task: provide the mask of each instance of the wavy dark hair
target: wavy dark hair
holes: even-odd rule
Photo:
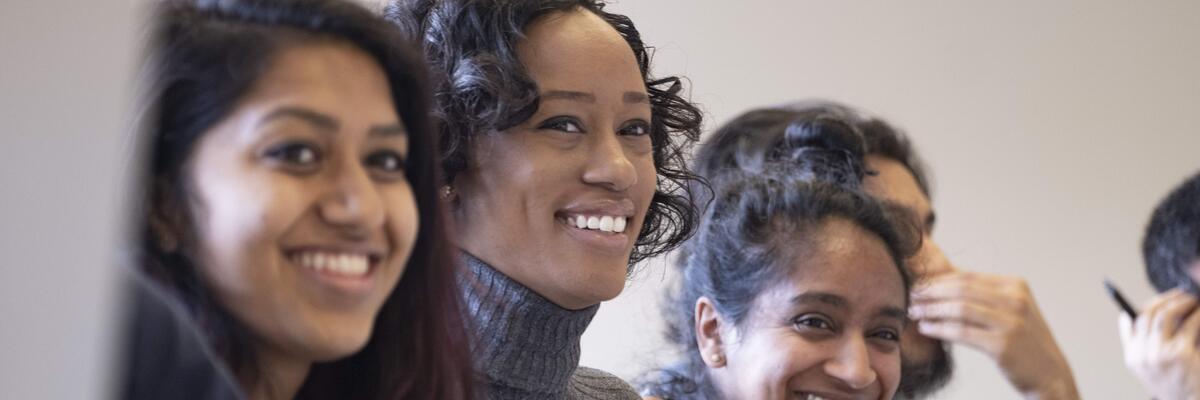
[[[911,141],[903,131],[881,118],[870,114],[863,110],[838,102],[819,99],[812,99],[787,104],[786,108],[799,112],[819,112],[836,114],[855,126],[861,132],[866,144],[866,155],[875,155],[894,160],[902,164],[914,177],[921,191],[927,198],[931,198],[932,184],[926,165],[916,152]]]
[[[155,219],[177,221],[170,229],[180,236],[191,237],[193,226],[181,206],[189,187],[183,168],[201,137],[231,112],[284,48],[331,40],[353,45],[373,58],[386,74],[396,111],[408,130],[410,149],[406,179],[411,183],[421,221],[414,248],[404,274],[379,311],[370,340],[361,351],[341,360],[314,364],[297,398],[415,399],[471,398],[473,391],[466,332],[454,280],[457,266],[444,230],[446,217],[435,192],[439,181],[433,131],[428,116],[431,102],[424,64],[415,46],[408,46],[394,26],[354,2],[337,0],[242,0],[178,1],[158,2],[148,45],[138,139],[144,155],[135,172],[142,178],[140,204],[135,210],[139,239],[135,250],[141,270],[186,304],[219,355],[243,382],[262,379],[248,329],[221,306],[198,273],[193,249],[165,245],[153,227]]]
[[[682,81],[677,77],[654,78],[650,76],[651,48],[643,43],[640,34],[628,17],[606,11],[603,1],[590,0],[391,0],[384,14],[413,37],[420,39],[435,75],[434,96],[441,129],[440,147],[445,181],[452,184],[457,174],[469,168],[471,146],[478,135],[491,134],[516,126],[534,115],[539,107],[539,89],[518,58],[516,48],[528,24],[544,14],[582,9],[594,13],[610,24],[632,48],[650,99],[652,113],[650,135],[653,145],[653,161],[658,173],[657,187],[630,260],[630,265],[677,248],[694,232],[699,215],[693,199],[693,183],[698,179],[687,166],[687,154],[700,135],[702,112],[684,96]]]
[[[1192,263],[1200,260],[1200,173],[1196,173],[1174,188],[1159,204],[1154,211],[1146,227],[1142,247],[1147,274],[1152,284],[1160,292],[1179,287],[1187,288],[1193,295],[1200,295],[1200,286],[1189,274],[1187,270]]]
[[[665,297],[662,314],[668,317],[667,337],[685,356],[671,366],[649,372],[636,381],[643,394],[673,399],[719,399],[696,344],[694,305],[701,296],[711,299],[718,312],[740,327],[760,293],[789,272],[798,247],[811,246],[819,237],[821,224],[830,218],[844,218],[875,235],[886,245],[904,287],[905,303],[912,283],[904,261],[919,248],[920,234],[910,222],[860,190],[865,171],[861,162],[865,144],[857,128],[833,112],[801,112],[784,109],[760,109],[745,113],[718,130],[702,147],[698,162],[716,193],[707,208],[696,236],[684,246],[677,265],[681,278],[677,287]]]

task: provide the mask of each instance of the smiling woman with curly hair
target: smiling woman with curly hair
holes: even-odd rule
[[[628,385],[611,375],[578,367],[580,337],[601,303],[618,295],[633,264],[675,248],[693,233],[698,215],[690,191],[694,178],[686,166],[685,155],[700,133],[701,112],[684,97],[679,78],[650,78],[650,54],[629,18],[606,11],[603,3],[587,0],[522,0],[510,1],[428,0],[392,2],[386,15],[420,41],[435,74],[434,93],[441,134],[444,176],[443,199],[451,204],[459,244],[470,270],[460,280],[479,335],[474,352],[493,398],[637,398]]]

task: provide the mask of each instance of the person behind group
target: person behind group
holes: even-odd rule
[[[942,387],[950,378],[953,369],[949,349],[941,340],[964,344],[981,350],[996,362],[1015,389],[1026,398],[1076,399],[1078,395],[1069,365],[1057,345],[1025,281],[1021,278],[958,270],[944,256],[932,238],[935,217],[929,201],[929,181],[919,160],[904,135],[884,121],[847,106],[827,101],[806,101],[779,107],[798,113],[828,115],[850,122],[865,136],[867,144],[865,164],[869,173],[862,184],[866,192],[910,216],[924,235],[919,251],[908,263],[917,282],[910,312],[917,322],[907,325],[904,335],[904,375],[897,397],[913,399],[928,397]],[[712,139],[702,149],[696,163],[702,175],[709,177],[741,158],[765,157],[777,160],[781,153],[776,148],[783,132],[760,129],[757,123],[738,129],[739,135],[747,136],[746,143],[735,146]]]
[[[1200,173],[1187,179],[1162,200],[1153,213],[1147,226],[1143,243],[1143,253],[1147,275],[1160,295],[1152,299],[1140,310],[1136,320],[1124,314],[1120,314],[1119,327],[1127,367],[1151,393],[1155,398],[1162,400],[1200,400],[1200,301],[1197,297],[1200,293]]]
[[[924,235],[921,248],[909,264],[916,279],[910,316],[914,321],[904,335],[906,374],[900,397],[915,399],[929,397],[949,380],[952,370],[947,344],[962,344],[981,351],[995,362],[1010,384],[1022,397],[1030,399],[1079,399],[1078,393],[1070,366],[1054,338],[1026,281],[1021,277],[986,273],[961,269],[946,258],[933,238],[936,214],[932,207],[930,182],[922,163],[905,135],[885,121],[844,105],[824,102],[799,103],[793,107],[841,108],[845,114],[857,116],[857,123],[867,140],[866,168],[872,172],[864,181],[866,193],[905,209]]]
[[[415,37],[420,38],[436,76],[435,97],[441,126],[445,201],[451,205],[458,243],[469,270],[460,280],[477,339],[472,350],[490,399],[587,398],[638,398],[630,385],[610,374],[579,366],[580,338],[602,302],[616,297],[623,288],[630,270],[637,262],[673,249],[691,235],[698,216],[688,190],[693,177],[683,158],[700,133],[701,112],[683,97],[679,78],[651,78],[649,53],[632,21],[607,10],[604,3],[590,0],[414,0],[390,2],[385,15]]]
[[[743,114],[719,129],[703,146],[697,161],[699,171],[710,180],[714,196],[704,215],[698,234],[687,243],[678,260],[681,278],[662,308],[669,322],[668,339],[682,351],[683,360],[641,376],[638,383],[647,399],[701,399],[838,398],[891,399],[899,386],[901,371],[900,335],[905,325],[910,281],[903,261],[916,250],[919,233],[905,219],[898,219],[881,204],[859,190],[864,171],[861,161],[865,143],[855,128],[835,115],[760,108]]]
[[[140,270],[183,303],[248,398],[394,399],[399,398],[473,398],[466,332],[455,287],[455,262],[445,235],[437,191],[438,165],[429,118],[430,97],[419,51],[406,47],[396,27],[353,2],[334,0],[225,0],[157,2],[149,45],[147,105],[140,122],[144,157],[137,168],[143,204],[136,208],[138,242],[135,251]]]

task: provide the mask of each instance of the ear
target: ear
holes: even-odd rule
[[[705,364],[711,368],[721,368],[725,366],[727,361],[722,336],[723,321],[712,300],[702,296],[696,300],[694,312],[694,327],[699,352]]]

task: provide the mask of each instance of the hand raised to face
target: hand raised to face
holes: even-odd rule
[[[1200,300],[1179,289],[1173,289],[1150,300],[1141,310],[1137,319],[1132,321],[1127,314],[1120,314],[1120,333],[1127,367],[1158,400],[1191,400],[1200,399],[1200,307]]]

